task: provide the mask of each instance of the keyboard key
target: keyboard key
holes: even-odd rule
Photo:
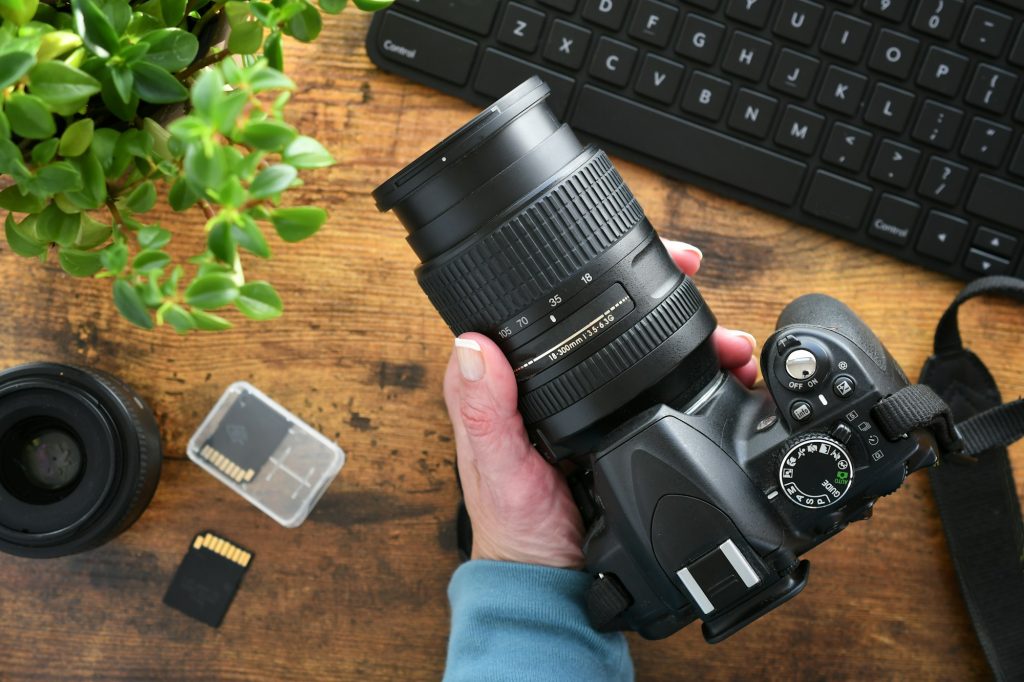
[[[909,0],[866,0],[863,4],[863,9],[869,13],[897,23],[902,21],[909,4]]]
[[[810,93],[819,64],[818,60],[785,47],[781,52],[773,71],[769,83],[772,88],[802,99],[806,98]]]
[[[955,262],[960,249],[966,237],[968,229],[967,221],[952,215],[931,210],[926,219],[915,250],[919,252],[948,264]]]
[[[1013,21],[1012,17],[981,5],[975,5],[969,15],[960,41],[962,45],[987,55],[996,56],[1000,54],[1007,40]]]
[[[1013,64],[1020,66],[1024,66],[1024,24],[1022,24],[1013,47],[1008,57],[1008,61]]]
[[[502,96],[531,76],[538,75],[547,83],[551,90],[547,101],[557,117],[562,118],[566,112],[575,81],[569,77],[557,72],[507,54],[489,47],[483,54],[474,84],[474,89],[483,94],[496,99]]]
[[[965,99],[969,103],[999,114],[1005,113],[1010,105],[1012,96],[1018,79],[1016,75],[1012,73],[987,64],[979,64]]]
[[[648,53],[644,58],[641,68],[634,87],[638,93],[669,105],[674,100],[684,73],[684,67],[676,63],[650,53]]]
[[[490,31],[500,0],[396,0],[398,5],[412,8],[418,11],[456,26],[467,29],[481,35],[487,35]]]
[[[723,58],[722,67],[725,71],[753,81],[760,80],[768,63],[773,45],[768,41],[764,40],[743,32],[737,31],[732,36]],[[767,0],[756,0],[761,3]]]
[[[880,33],[868,62],[870,68],[897,78],[904,79],[909,75],[919,45],[919,41],[904,34],[888,29],[883,29]]]
[[[699,71],[695,71],[685,90],[682,102],[682,109],[715,121],[720,120],[731,86],[730,82]]]
[[[1002,161],[1010,144],[1013,131],[1007,127],[976,116],[970,123],[961,151],[964,156],[981,162],[994,167],[999,165]]]
[[[577,0],[540,0],[538,1],[546,5],[563,11],[569,13],[573,12],[576,8]]]
[[[674,7],[655,0],[641,0],[634,15],[629,32],[629,36],[660,47],[665,47],[668,43],[671,36],[678,10]]]
[[[880,145],[870,172],[872,178],[904,189],[909,187],[921,155],[918,150],[891,140],[883,140]]]
[[[593,54],[590,67],[590,73],[597,78],[617,86],[623,86],[628,82],[637,53],[637,49],[627,44],[605,37],[601,37]]]
[[[918,193],[927,198],[951,206],[958,203],[965,187],[969,172],[966,166],[938,157],[931,157],[928,162],[918,189]]]
[[[833,65],[829,67],[823,80],[817,101],[823,106],[848,115],[854,114],[861,106],[863,94],[867,84],[867,78],[859,74]]]
[[[545,15],[541,12],[515,2],[509,2],[497,35],[497,40],[504,44],[526,52],[532,52],[537,48],[544,23]]]
[[[560,19],[554,21],[548,36],[543,53],[544,57],[551,61],[573,69],[578,69],[582,64],[590,38],[591,32],[581,27]]]
[[[945,40],[950,38],[954,33],[958,19],[963,7],[963,0],[921,0],[913,19],[912,26],[917,30]]]
[[[774,0],[729,0],[725,13],[728,17],[758,28],[763,28],[766,24]]]
[[[879,239],[895,244],[902,245],[909,243],[920,209],[920,204],[886,193],[881,198],[869,223],[868,234]]]
[[[875,86],[864,117],[867,122],[894,132],[902,132],[912,110],[915,97],[912,93],[893,87],[884,83],[879,83]]]
[[[983,275],[1000,275],[1009,273],[1010,263],[1008,260],[998,257],[975,248],[970,248],[964,262],[964,266],[968,269]]]
[[[385,15],[377,36],[379,49],[386,58],[459,85],[465,85],[478,44],[460,36],[408,17],[397,12],[390,12]]]
[[[584,19],[609,29],[618,30],[621,26],[627,10],[629,0],[585,0],[584,8],[582,14]]]
[[[1024,137],[1022,137],[1017,146],[1016,151],[1009,165],[1009,171],[1018,176],[1024,177]]]
[[[917,82],[921,86],[948,96],[954,95],[960,88],[966,74],[969,63],[969,59],[961,55],[932,45],[927,52],[918,77]]]
[[[759,138],[766,137],[771,125],[778,102],[777,100],[752,90],[741,88],[737,93],[728,122],[729,127],[749,134]]]
[[[960,124],[963,118],[963,112],[931,100],[927,100],[918,115],[917,122],[912,134],[914,139],[931,145],[944,150],[948,150],[952,148],[958,133]]]
[[[684,0],[689,4],[705,9],[712,12],[717,11],[717,10],[721,0]]]
[[[803,207],[809,213],[851,229],[858,229],[862,222],[873,193],[872,188],[826,171],[817,170],[813,178]]]
[[[1011,226],[1019,226],[1024,210],[1024,187],[984,173],[979,175],[972,190],[967,203],[967,210],[981,217]]]
[[[830,19],[821,43],[821,50],[826,53],[855,63],[860,60],[864,52],[868,38],[871,32],[871,23],[841,12],[834,12]]]
[[[981,226],[978,231],[972,244],[991,253],[1007,258],[1011,258],[1015,255],[1019,241],[1016,237],[987,227]]]
[[[590,86],[584,86],[571,123],[582,131],[603,139],[612,140],[627,148],[708,178],[784,204],[790,204],[796,199],[806,170],[805,164],[718,132]]]
[[[712,21],[695,14],[689,14],[684,21],[675,49],[677,53],[694,60],[706,64],[715,63],[725,29],[724,25]]]
[[[822,5],[806,0],[784,0],[774,26],[773,32],[783,37],[804,45],[810,45],[815,39],[825,9]]]
[[[834,165],[856,172],[860,171],[868,155],[873,137],[872,133],[844,123],[836,122],[833,126],[831,131],[822,156],[823,160]]]
[[[795,105],[788,105],[783,113],[775,140],[779,145],[806,155],[813,153],[825,124],[825,117]]]
[[[1018,106],[1014,114],[1014,119],[1021,122],[1024,122],[1024,95],[1022,95],[1019,102]]]

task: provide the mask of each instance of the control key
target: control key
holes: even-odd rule
[[[386,58],[460,85],[465,84],[477,49],[475,42],[403,15],[392,10],[385,14],[377,38],[377,47]]]

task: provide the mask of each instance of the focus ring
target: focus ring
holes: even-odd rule
[[[546,295],[629,232],[643,217],[642,209],[604,153],[598,151],[581,167],[513,216],[442,264],[421,270],[419,277],[420,285],[455,334],[473,330],[484,331],[516,315],[533,302]]]
[[[679,330],[692,316],[706,305],[692,280],[684,277],[683,282],[661,303],[619,336],[582,362],[534,390],[525,393],[520,400],[520,410],[527,425],[549,417],[574,404],[617,376],[624,373]]]

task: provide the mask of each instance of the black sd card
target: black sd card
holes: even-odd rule
[[[243,392],[232,405],[216,430],[200,449],[199,454],[236,483],[246,483],[252,480],[285,438],[291,426],[289,420],[248,392]]]
[[[192,617],[215,627],[219,627],[230,605],[253,558],[253,553],[208,531],[197,535],[184,559],[177,570],[164,598],[164,603]]]

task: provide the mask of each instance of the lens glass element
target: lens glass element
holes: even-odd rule
[[[85,466],[84,452],[77,438],[67,426],[50,420],[42,419],[31,419],[16,425],[0,440],[0,481],[9,492],[21,501],[31,504],[49,504],[59,501],[72,492],[81,479]]]

